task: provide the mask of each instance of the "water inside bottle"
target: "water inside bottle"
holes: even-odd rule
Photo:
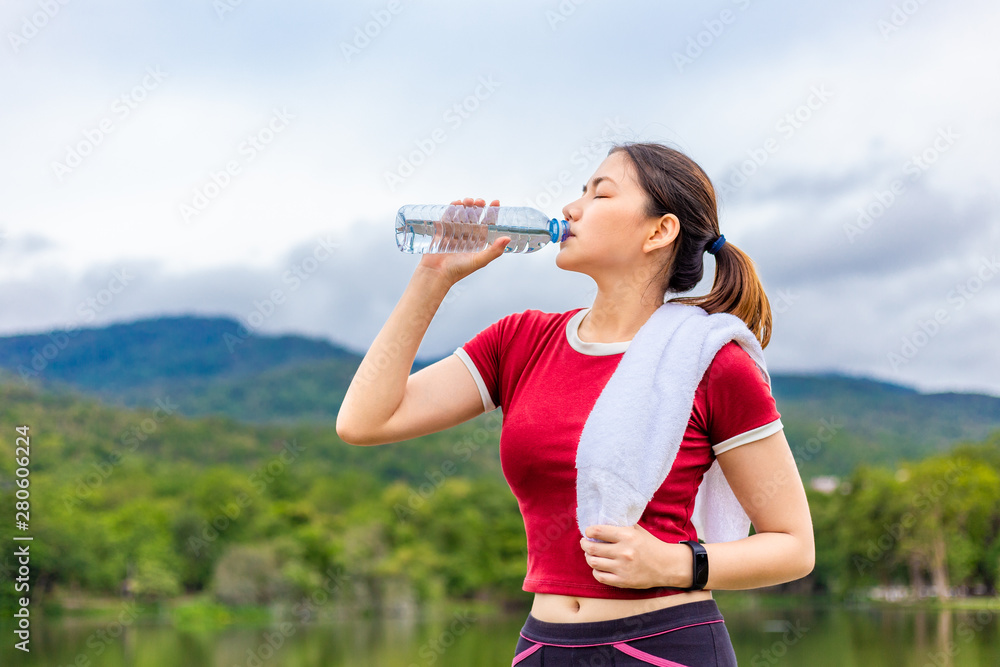
[[[535,251],[552,241],[549,233],[526,233],[523,228],[500,225],[460,222],[445,222],[434,220],[415,218],[403,221],[401,247],[408,252],[417,253],[443,253],[478,252],[486,248],[502,235],[511,239],[503,252],[507,253],[526,253]]]

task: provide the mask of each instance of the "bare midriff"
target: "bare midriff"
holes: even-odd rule
[[[711,591],[688,591],[672,595],[641,599],[611,599],[535,593],[530,614],[541,621],[556,623],[576,623],[609,620],[640,614],[676,605],[702,600],[712,599]]]

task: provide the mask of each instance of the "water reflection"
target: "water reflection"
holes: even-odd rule
[[[68,618],[46,621],[34,619],[31,655],[17,651],[8,640],[0,649],[0,665],[135,667],[213,666],[236,667],[330,667],[372,665],[383,667],[510,665],[518,632],[527,613],[493,618],[458,612],[414,619],[348,619],[326,624],[275,623],[268,627],[229,627],[218,630],[181,629],[140,619],[116,629],[114,623]],[[741,665],[752,667],[772,665],[934,667],[965,667],[1000,664],[1000,611],[947,611],[865,608],[804,607],[786,610],[726,611],[724,601],[719,601]],[[8,625],[0,623],[4,636],[11,636]]]

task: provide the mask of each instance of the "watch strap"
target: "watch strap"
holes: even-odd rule
[[[707,583],[709,571],[708,556],[707,551],[703,545],[696,541],[692,540],[686,540],[679,543],[688,545],[692,549],[693,555],[693,583],[691,587],[684,590],[702,590]]]

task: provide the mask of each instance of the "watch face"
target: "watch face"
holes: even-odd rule
[[[689,540],[681,542],[690,546],[693,552],[693,583],[690,590],[695,590],[704,588],[708,578],[708,559],[707,550],[699,542]]]
[[[707,582],[708,576],[708,563],[707,552],[702,549],[695,557],[696,584],[702,589]]]

